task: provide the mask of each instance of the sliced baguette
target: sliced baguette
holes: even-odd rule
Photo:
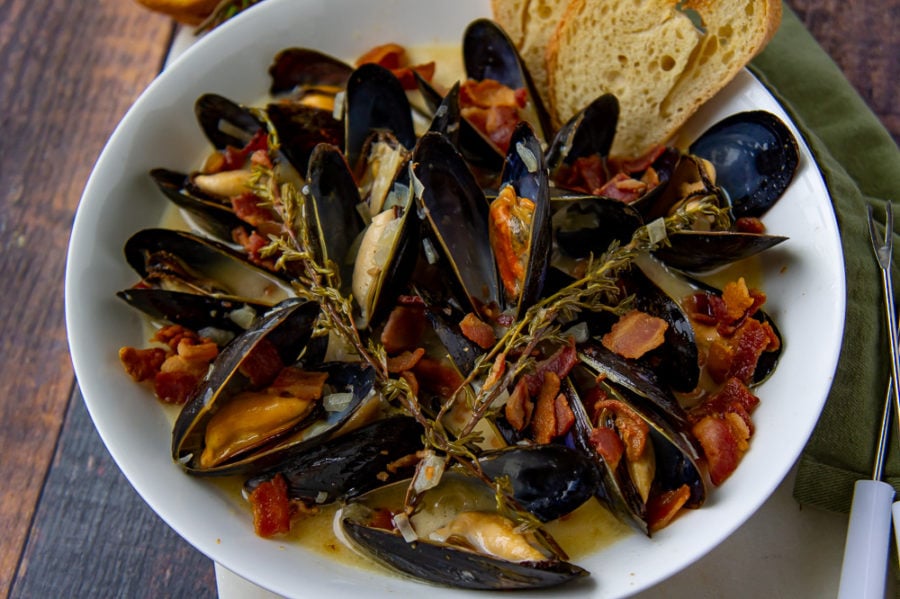
[[[522,57],[545,106],[549,103],[546,54],[548,44],[567,6],[567,0],[491,0],[494,19],[506,32],[517,48]]]
[[[564,122],[602,93],[614,93],[620,101],[620,119],[611,154],[618,156],[637,156],[668,140],[700,106],[730,81],[767,43],[780,23],[781,9],[780,0],[685,0],[684,8],[696,11],[702,21],[703,31],[698,30],[684,12],[676,8],[677,0],[571,0],[549,43],[547,51],[550,108],[556,123]]]

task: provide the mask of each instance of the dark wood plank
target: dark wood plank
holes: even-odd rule
[[[843,71],[851,83],[893,136],[896,143],[900,144],[900,104],[897,100],[900,95],[900,0],[880,0],[876,1],[850,0],[788,0],[788,4],[792,7],[812,34]]]
[[[0,302],[0,322],[4,322],[0,367],[0,476],[5,490],[0,497],[0,529],[5,537],[0,547],[0,596],[7,594],[56,444],[73,381],[66,340],[63,311],[63,283],[66,248],[73,214],[93,163],[118,120],[159,69],[173,28],[167,19],[150,14],[131,1],[103,0],[88,3],[45,0],[4,0],[0,20],[0,241],[0,280],[4,281]]]
[[[45,485],[25,554],[10,597],[190,597],[194,598],[215,597],[215,576],[212,562],[185,542],[150,509],[131,487],[107,452],[93,426],[80,394],[76,392],[65,421],[56,458]]]

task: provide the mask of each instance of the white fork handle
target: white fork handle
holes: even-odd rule
[[[886,482],[872,480],[859,480],[855,484],[850,518],[843,559],[838,599],[884,599],[891,524],[891,504],[894,497],[894,488]],[[894,505],[895,513],[900,514],[900,509]]]

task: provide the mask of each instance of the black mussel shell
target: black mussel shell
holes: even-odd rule
[[[514,446],[500,450],[486,452],[478,459],[482,470],[492,480],[505,476],[509,478],[514,497],[522,508],[536,516],[541,522],[549,522],[572,512],[598,492],[599,474],[593,461],[580,452],[561,445],[534,445],[530,446]]]
[[[633,294],[635,299],[635,308],[665,321],[668,326],[664,336],[665,340],[663,345],[640,359],[655,370],[662,381],[675,391],[690,392],[696,388],[699,381],[700,371],[695,333],[689,319],[681,308],[680,299],[672,297],[647,277],[640,268],[632,268],[625,276],[625,293]]]
[[[575,258],[584,258],[590,255],[598,257],[607,251],[614,240],[623,245],[630,241],[634,233],[643,223],[641,216],[633,207],[618,200],[569,192],[556,188],[551,192],[551,203],[553,207],[553,216],[551,220],[554,237],[560,250],[567,256]]]
[[[275,57],[269,71],[271,78],[270,92],[273,96],[300,88],[312,86],[328,86],[341,89],[345,87],[353,68],[342,61],[321,52],[312,49],[292,47],[280,51]]]
[[[294,455],[300,454],[326,440],[341,428],[370,395],[375,380],[373,370],[354,363],[306,364],[305,369],[327,373],[326,388],[337,393],[351,393],[349,399],[339,410],[331,412],[324,409],[323,402],[318,402],[310,414],[291,429],[230,457],[204,464],[200,459],[206,444],[206,428],[217,411],[249,386],[249,379],[242,371],[242,365],[255,348],[264,343],[275,350],[284,366],[293,365],[309,346],[314,325],[319,315],[319,304],[297,300],[287,300],[256,321],[253,326],[226,346],[213,363],[207,375],[194,391],[177,418],[173,429],[172,456],[188,473],[198,475],[218,475],[260,472]],[[313,348],[312,353],[318,353],[319,349]]]
[[[348,289],[352,279],[353,257],[349,255],[354,242],[363,229],[363,222],[357,210],[360,199],[356,183],[344,156],[338,147],[323,143],[316,146],[310,157],[306,181],[315,210],[315,233],[320,254],[317,258],[317,263],[324,264],[326,258],[332,261],[338,267],[342,288]]]
[[[691,492],[686,507],[697,508],[704,503],[707,492],[707,481],[697,464],[699,455],[684,427],[671,422],[639,397],[626,389],[604,382],[608,395],[626,404],[636,415],[647,423],[654,454],[655,470],[650,493],[664,492],[676,489],[686,484]],[[590,440],[591,433],[594,427],[573,377],[569,377],[562,388],[576,417],[573,438],[574,445],[597,464],[600,474],[600,481],[598,498],[611,508],[614,515],[634,526],[645,534],[650,535],[647,508],[635,482],[631,479],[625,458],[621,459],[615,471],[603,459]],[[592,376],[581,376],[580,381],[589,380],[594,384]]]
[[[464,33],[462,47],[465,70],[468,78],[477,81],[492,79],[512,89],[527,89],[528,99],[533,111],[533,117],[528,119],[542,140],[547,140],[551,138],[552,129],[549,116],[535,87],[529,72],[515,46],[500,26],[488,19],[477,19],[468,25]]]
[[[248,480],[244,489],[251,490],[280,473],[285,478],[289,498],[301,500],[310,505],[320,505],[353,498],[379,486],[410,477],[415,469],[415,463],[397,468],[392,466],[397,461],[422,449],[422,428],[412,417],[398,416],[376,421],[286,458],[274,467]]]
[[[127,240],[124,249],[126,261],[150,286],[166,286],[166,282],[171,280],[174,287],[192,289],[201,294],[254,298],[257,302],[274,304],[280,300],[294,295],[285,275],[279,272],[273,273],[247,260],[247,256],[219,242],[184,231],[155,228],[138,231]]]
[[[587,575],[587,571],[573,564],[563,561],[531,562],[516,563],[489,557],[475,552],[448,548],[443,545],[422,541],[407,543],[401,536],[382,529],[368,527],[345,518],[342,523],[343,531],[354,543],[364,548],[373,559],[405,574],[430,583],[455,588],[479,590],[504,590],[545,588],[556,586]]]
[[[626,359],[611,351],[595,340],[590,340],[578,346],[578,355],[584,365],[597,374],[604,376],[614,383],[623,387],[645,400],[661,413],[673,424],[679,427],[687,427],[687,416],[675,397],[668,390],[655,371],[636,361]]]
[[[456,472],[444,472],[438,486],[420,494],[416,510],[409,517],[410,524],[418,532],[419,538],[409,543],[399,534],[386,529],[371,527],[371,515],[387,510],[395,514],[402,510],[403,498],[409,487],[409,480],[376,489],[345,506],[336,517],[344,538],[363,554],[396,571],[429,583],[467,589],[522,589],[555,586],[586,575],[587,571],[563,560],[542,530],[535,531],[529,543],[535,550],[535,561],[514,562],[436,539],[430,534],[465,512],[476,522],[482,518],[493,522],[497,506],[493,488],[479,479]]]
[[[608,156],[616,130],[619,112],[619,102],[613,94],[604,94],[593,101],[585,108],[570,119],[556,134],[547,153],[547,162],[552,176],[562,164],[571,165],[579,158],[595,155],[602,157]]]
[[[757,254],[777,245],[789,238],[783,236],[733,231],[681,231],[668,235],[668,244],[654,251],[654,255],[668,265],[681,270],[700,273],[710,271]]]
[[[454,276],[449,278],[459,287],[460,299],[477,313],[482,313],[482,307],[491,304],[500,305],[500,291],[497,271],[490,244],[488,229],[488,205],[483,192],[462,157],[445,136],[437,133],[426,133],[416,147],[412,160],[413,186],[421,217],[428,223],[429,237]]]
[[[710,161],[715,167],[717,184],[726,191],[730,199],[733,213],[736,218],[747,216],[756,217],[762,216],[781,196],[792,180],[799,163],[799,152],[796,140],[785,124],[773,114],[763,111],[749,111],[732,115],[714,125],[699,137],[690,147],[690,152]]]
[[[135,288],[117,292],[117,296],[154,319],[180,325],[198,332],[207,327],[234,333],[239,333],[246,329],[254,319],[271,308],[271,305],[236,298],[207,296],[190,293],[151,288]]]
[[[278,134],[281,151],[299,173],[307,172],[311,155],[315,147],[322,142],[341,148],[344,142],[344,128],[342,123],[335,119],[332,112],[301,104],[285,103],[272,103],[267,106],[267,115]]]
[[[229,146],[240,148],[244,147],[260,129],[265,129],[264,124],[248,109],[222,96],[215,94],[204,94],[199,97],[195,103],[195,113],[199,123],[206,136],[216,149],[222,150]]]
[[[180,208],[188,212],[193,222],[202,230],[218,239],[226,242],[231,241],[231,234],[234,229],[246,224],[234,212],[231,205],[205,193],[193,184],[190,177],[186,174],[161,168],[157,168],[150,171],[150,176],[165,196]]]
[[[353,72],[348,80],[345,101],[345,152],[349,165],[355,169],[367,140],[374,131],[386,130],[393,134],[402,146],[410,150],[416,145],[416,137],[408,98],[399,80],[389,70],[372,63],[362,65]]]
[[[550,200],[549,177],[540,142],[529,124],[524,121],[518,124],[510,140],[510,147],[504,161],[504,166],[501,176],[501,188],[508,185],[512,187],[519,198],[527,198],[535,205],[531,216],[525,275],[518,297],[512,298],[507,297],[507,302],[515,307],[515,313],[518,318],[540,297],[549,264],[552,237],[550,219]]]

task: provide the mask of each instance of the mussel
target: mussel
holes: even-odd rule
[[[335,526],[345,541],[364,555],[395,571],[429,583],[469,589],[523,589],[556,586],[587,575],[585,570],[566,561],[541,530],[521,532],[509,517],[498,512],[495,497],[491,488],[475,478],[453,472],[445,472],[438,486],[422,494],[413,513],[406,514],[402,505],[408,484],[402,483],[378,489],[359,498],[342,509],[336,515]]]
[[[308,363],[297,361],[307,347],[319,312],[318,303],[290,300],[281,304],[261,318],[247,331],[226,346],[182,409],[173,428],[172,455],[191,474],[218,475],[260,471],[322,442],[336,432],[371,395],[374,375],[371,369],[352,363],[322,364],[312,355]]]

